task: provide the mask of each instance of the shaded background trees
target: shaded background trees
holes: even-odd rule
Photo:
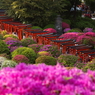
[[[8,3],[8,5],[6,4],[4,5],[7,10],[6,12],[9,16],[13,17],[14,19],[16,19],[16,20],[19,19],[21,21],[25,23],[32,23],[33,25],[39,25],[43,27],[43,25],[46,25],[46,24],[54,22],[55,18],[57,14],[63,13],[65,11],[64,6],[66,6],[66,4],[64,3],[65,0],[15,0],[14,2],[13,0],[7,0],[5,1],[5,0],[2,0],[2,3],[5,3],[6,2]],[[10,1],[10,3],[8,3]],[[7,6],[7,7],[6,7]]]
[[[49,24],[54,24],[55,22],[56,17],[59,13],[63,19],[63,21],[69,20],[67,21],[71,26],[71,28],[77,27],[83,29],[83,28],[88,26],[93,27],[93,25],[91,25],[91,19],[89,20],[81,17],[81,11],[77,11],[76,8],[77,6],[81,4],[81,0],[1,0],[0,3],[0,9],[6,9],[6,13],[7,13],[9,17],[10,16],[14,18],[14,20],[18,21],[17,20],[27,24],[28,23],[32,24],[34,26],[39,26],[43,28],[45,26]],[[93,0],[85,0],[86,3],[90,6],[93,11],[95,11],[92,9],[95,9],[93,3],[94,2],[95,4],[95,1]],[[74,11],[71,11],[71,8],[74,7]],[[82,23],[81,25],[80,27],[80,23]],[[87,21],[89,22],[84,22]],[[92,6],[93,4],[93,8]]]

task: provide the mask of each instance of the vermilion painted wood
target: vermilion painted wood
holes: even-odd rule
[[[75,46],[77,44],[74,42],[66,42],[68,43],[63,43],[61,44],[62,52],[63,54],[68,53],[69,53],[68,50],[68,46]]]
[[[68,40],[54,40],[53,43],[58,46],[59,50],[62,43],[74,42],[74,40],[70,39],[66,39]]]
[[[93,50],[80,51],[78,55],[82,60],[82,61],[86,62],[90,57],[89,58],[89,54],[94,54],[95,53],[95,49],[91,49]],[[91,57],[91,61],[93,58],[94,57]]]

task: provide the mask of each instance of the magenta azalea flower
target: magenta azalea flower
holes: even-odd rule
[[[95,95],[95,78],[94,80],[95,75],[95,71],[87,71],[86,73],[82,72],[82,70],[75,68],[73,68],[69,70],[62,66],[58,64],[58,65],[53,66],[42,64],[34,65],[36,64],[28,65],[24,64],[26,63],[20,63],[14,68],[7,67],[0,70],[0,95]]]
[[[89,36],[95,37],[95,33],[93,32],[87,32],[85,33],[84,34],[84,35]]]
[[[89,36],[83,35],[79,36],[78,35],[76,42],[81,42],[82,44],[83,39],[93,39]]]
[[[64,31],[65,32],[67,32],[72,29],[69,28],[65,28]]]
[[[44,31],[48,31],[48,33],[56,33],[58,32],[54,29],[52,28],[48,28],[43,30]]]
[[[78,34],[80,33],[76,32],[69,32],[71,33],[66,33],[61,35],[60,38],[63,37],[65,39],[76,39],[79,35]]]

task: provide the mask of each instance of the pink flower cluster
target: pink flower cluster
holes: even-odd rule
[[[65,39],[75,39],[76,40],[79,35],[79,33],[77,32],[71,32],[69,33],[65,33],[60,36],[60,38],[63,37]]]
[[[76,41],[78,42],[82,42],[84,40],[82,39],[87,39],[95,41],[91,38],[94,37],[95,37],[95,33],[93,32],[87,32],[83,34],[79,36],[78,36]]]
[[[44,64],[34,65],[27,65],[23,63],[18,64],[15,68],[11,68],[7,67],[0,70],[0,95],[95,95],[95,71],[87,71],[87,73],[82,72],[82,70],[75,68],[73,68],[69,70],[64,67],[63,67],[58,64],[55,66],[48,66]]]
[[[44,31],[48,31],[48,33],[56,33],[58,32],[54,29],[52,28],[48,28],[43,30]]]

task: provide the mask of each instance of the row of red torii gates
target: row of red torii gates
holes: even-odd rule
[[[79,60],[81,60],[83,62],[91,61],[94,57],[95,59],[95,52],[94,48],[92,51],[91,46],[87,46],[82,44],[76,43],[74,40],[70,39],[59,38],[59,36],[57,35],[53,35],[52,33],[48,33],[48,31],[44,31],[37,29],[31,29],[32,25],[30,24],[22,24],[21,22],[17,22],[12,19],[14,18],[11,18],[7,16],[6,16],[4,11],[0,11],[0,29],[5,30],[10,34],[11,34],[15,33],[18,37],[20,41],[21,40],[24,38],[30,37],[34,40],[39,44],[46,44],[44,45],[50,44],[57,45],[59,49],[60,49],[63,54],[66,54],[67,53],[79,56]]]

